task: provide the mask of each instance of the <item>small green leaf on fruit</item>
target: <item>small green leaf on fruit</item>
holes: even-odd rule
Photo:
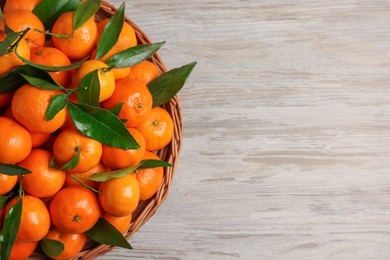
[[[51,98],[49,105],[49,106],[46,112],[45,119],[48,121],[52,120],[60,111],[66,107],[68,100],[68,95],[66,94],[60,94]]]
[[[44,79],[38,77],[30,76],[26,74],[20,73],[21,76],[29,83],[34,86],[42,89],[51,90],[63,90],[64,88],[53,81],[48,81]]]
[[[63,252],[65,248],[63,243],[57,240],[54,240],[45,238],[40,241],[40,246],[42,250],[48,257],[53,258],[59,256]]]
[[[139,145],[129,132],[128,130],[121,120],[109,111],[98,107],[95,107],[84,104],[78,104],[69,102],[67,107],[73,123],[82,134],[109,146],[127,150],[128,149],[138,149]]]
[[[51,168],[59,170],[70,170],[75,168],[79,162],[80,158],[80,147],[77,146],[76,149],[76,154],[66,163],[65,163],[62,167],[58,168],[55,163],[55,158],[53,155],[53,157],[49,164]]]
[[[8,196],[0,196],[0,210],[3,209],[6,204],[7,200],[8,200]]]
[[[18,231],[20,226],[22,211],[22,199],[20,198],[8,212],[5,217],[2,230],[0,233],[0,243],[1,247],[0,254],[0,259],[9,259],[10,254],[13,246],[15,242]]]
[[[12,176],[22,175],[31,173],[31,171],[20,166],[15,165],[11,164],[6,164],[0,163],[0,173],[5,175]]]
[[[105,244],[107,245],[120,247],[128,249],[132,249],[132,247],[123,235],[113,226],[107,221],[103,218],[99,218],[98,222],[91,229],[86,232],[86,235],[91,239],[101,244]]]
[[[111,67],[122,68],[136,65],[145,60],[149,58],[157,52],[165,43],[164,41],[159,43],[147,44],[140,45],[133,47],[127,49],[114,55],[106,61],[106,64]]]
[[[88,0],[81,2],[81,3],[77,8],[75,11],[73,23],[73,29],[76,30],[78,29],[92,17],[96,14],[95,13],[99,10],[101,4],[101,0]]]
[[[81,1],[82,0],[43,0],[34,8],[33,12],[42,22],[43,23],[45,28],[47,29],[51,29],[55,22],[61,14],[71,11],[75,11],[76,9],[79,5]]]
[[[122,3],[122,4],[118,9],[116,13],[112,16],[106,25],[101,35],[98,45],[95,58],[97,60],[101,58],[108,53],[115,44],[116,44],[122,29],[124,22],[124,17],[125,3]]]
[[[124,103],[122,102],[120,103],[111,109],[110,108],[110,112],[117,116],[118,117],[122,107]]]
[[[98,75],[99,71],[100,70],[95,70],[91,72],[90,72],[81,80],[78,92],[78,103],[94,106],[99,106],[100,88],[100,83]]]
[[[194,62],[181,67],[173,69],[165,73],[148,84],[148,88],[153,98],[153,107],[159,106],[166,103],[171,99],[181,90],[190,74],[197,63]]]
[[[104,182],[111,179],[114,179],[123,177],[139,169],[153,168],[160,167],[172,167],[172,164],[166,162],[161,160],[142,160],[141,163],[135,166],[130,167],[122,169],[112,171],[108,172],[99,172],[88,178],[90,180],[92,180],[98,182]]]

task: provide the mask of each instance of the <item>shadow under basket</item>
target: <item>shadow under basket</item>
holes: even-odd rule
[[[172,118],[174,123],[174,132],[172,142],[157,153],[160,159],[171,163],[174,167],[164,167],[164,173],[163,182],[157,193],[150,199],[139,204],[135,212],[133,212],[133,218],[131,223],[124,235],[128,239],[144,225],[155,213],[167,196],[173,179],[175,167],[177,164],[182,140],[182,121],[180,101],[177,95],[171,100],[162,106],[164,108],[168,111]],[[72,259],[91,259],[105,254],[116,247],[101,245],[89,240],[86,244],[82,252]],[[112,17],[117,10],[114,6],[102,0],[101,6],[95,17],[97,22]],[[125,17],[125,21],[132,26],[135,31],[138,41],[138,45],[142,44],[151,43],[151,41],[145,33],[133,22],[129,18]],[[155,64],[161,73],[165,73],[167,70],[164,63],[159,55],[157,53],[148,60]],[[37,251],[28,259],[48,259],[48,257],[41,252],[38,245]],[[3,7],[5,0],[0,0],[1,7]],[[131,256],[131,251],[129,253]]]

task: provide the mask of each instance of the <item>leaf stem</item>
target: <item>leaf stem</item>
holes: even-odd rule
[[[45,31],[34,28],[34,31],[38,31],[37,32],[52,36],[57,37],[55,38],[60,38],[65,39],[73,37],[73,34],[59,34],[51,33],[50,30],[47,30]]]

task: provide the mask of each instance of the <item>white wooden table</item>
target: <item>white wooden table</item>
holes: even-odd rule
[[[132,19],[155,41],[168,40],[160,53],[170,69],[195,61],[199,62],[181,95],[184,120],[184,143],[174,182],[169,197],[156,214],[130,241],[134,248],[133,252],[117,249],[99,259],[389,259],[390,250],[390,1],[335,0],[331,1],[295,0],[201,0],[193,1],[171,0],[163,1],[150,0],[146,1],[127,1],[126,14]],[[122,1],[110,0],[117,8]]]

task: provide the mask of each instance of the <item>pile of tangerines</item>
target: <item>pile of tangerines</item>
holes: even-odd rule
[[[118,235],[127,231],[139,202],[152,198],[161,186],[164,172],[162,167],[170,165],[160,159],[155,153],[170,143],[173,135],[174,125],[170,115],[161,105],[178,92],[163,84],[179,85],[184,84],[185,78],[175,79],[175,75],[184,74],[180,69],[168,75],[161,74],[158,68],[148,60],[161,45],[137,45],[137,38],[134,30],[123,18],[124,4],[113,17],[96,22],[95,15],[101,1],[67,1],[67,6],[54,5],[63,1],[41,0],[6,0],[0,22],[0,231],[0,258],[19,259],[27,258],[36,250],[41,250],[53,259],[69,259],[81,252],[88,238],[103,244],[108,239],[107,244],[122,246]],[[55,12],[50,16],[51,7]]]

